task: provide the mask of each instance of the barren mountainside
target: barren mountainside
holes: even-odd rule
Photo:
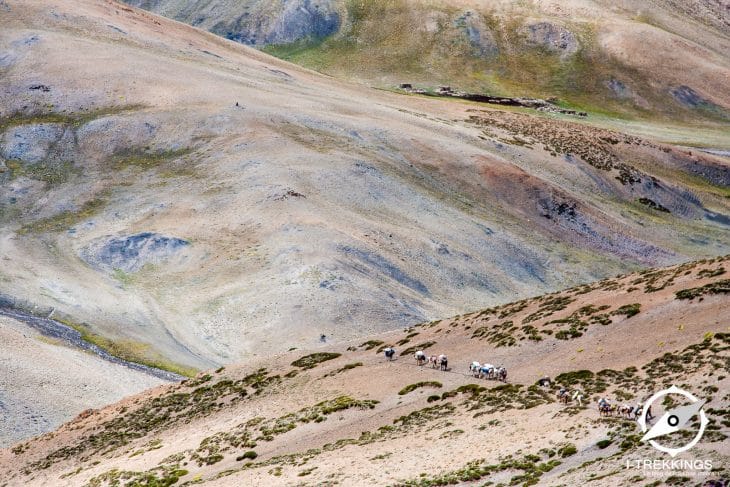
[[[627,460],[657,456],[651,447],[639,441],[642,435],[635,421],[618,413],[600,416],[595,403],[602,397],[619,406],[641,403],[657,390],[677,384],[703,399],[710,422],[701,442],[691,452],[716,466],[708,480],[727,479],[730,444],[727,438],[729,417],[730,330],[724,318],[729,312],[728,256],[625,275],[444,320],[438,320],[333,347],[295,351],[203,373],[179,384],[157,388],[100,410],[87,411],[58,430],[0,451],[0,469],[6,470],[3,486],[238,485],[374,485],[429,486],[481,484],[633,486],[650,484],[654,479],[624,466]],[[507,382],[473,376],[467,368],[473,360],[507,367]],[[413,352],[448,356],[447,370],[415,365]],[[559,402],[555,393],[562,387],[582,393],[583,401]],[[703,479],[674,477],[668,485],[702,485]],[[395,345],[396,360],[386,360],[381,350]],[[672,404],[654,405],[655,417]],[[553,381],[548,387],[536,384],[545,375]],[[694,432],[670,440],[683,444]]]
[[[497,2],[491,15],[470,3],[370,2],[349,3],[239,2],[273,39],[266,49],[295,49],[292,59],[309,67],[308,55],[354,75],[347,63],[377,79],[379,68],[395,77],[376,84],[390,88],[406,74],[416,86],[453,78],[455,72],[471,73],[467,58],[438,54],[445,47],[428,36],[472,34],[472,42],[453,36],[454,50],[479,40],[479,56],[495,56],[505,62],[495,83],[508,83],[511,71],[550,85],[581,94],[585,87],[556,84],[530,71],[528,60],[552,63],[561,80],[590,81],[592,72],[562,69],[584,65],[585,46],[602,46],[636,60],[656,56],[658,65],[685,66],[657,73],[651,89],[674,100],[667,117],[608,117],[613,104],[585,105],[587,117],[520,107],[503,106],[371,87],[321,74],[212,33],[113,0],[0,0],[0,421],[0,446],[52,429],[81,412],[172,379],[232,364],[258,364],[287,351],[341,350],[373,336],[634,271],[730,254],[730,135],[725,118],[727,53],[723,31],[695,20],[684,25],[663,6],[650,21],[630,18],[620,2],[598,11],[606,18],[593,38],[565,19],[594,24],[584,2]],[[337,17],[337,30],[314,45],[293,46],[292,24],[306,30],[312,8],[323,18],[319,28]],[[423,46],[432,46],[433,59],[455,63],[439,79],[408,62],[408,52],[424,60]],[[411,18],[420,26],[429,9],[437,9],[415,51],[383,32],[413,32]],[[657,101],[637,83],[600,77],[616,90]],[[514,323],[497,333],[530,339],[533,325]],[[556,335],[578,337],[589,318],[578,316]],[[674,322],[686,301],[671,299],[665,324]],[[661,58],[670,30],[676,60]],[[372,53],[388,53],[393,64],[413,71],[398,71]],[[723,305],[715,294],[696,306]],[[504,39],[519,31],[520,50]],[[56,330],[56,336],[28,323],[42,323]],[[654,359],[640,352],[636,367]],[[266,378],[255,376],[245,386],[251,388]],[[191,14],[205,3],[188,2]],[[514,24],[501,22],[513,11]],[[644,71],[624,70],[639,79]],[[530,374],[517,382],[529,386]]]
[[[390,88],[404,82],[414,82],[424,86],[455,85],[459,88],[515,96],[557,97],[567,103],[593,110],[650,118],[728,120],[730,105],[730,62],[726,53],[730,51],[730,5],[718,0],[665,1],[643,0],[554,2],[550,0],[481,2],[458,0],[423,1],[419,0],[371,1],[349,0],[241,1],[129,0],[128,3],[195,25],[237,42],[253,45],[284,58],[326,73],[358,79],[376,86]]]
[[[528,110],[500,111],[480,105],[384,93],[325,78],[216,37],[113,2],[87,1],[73,7],[59,3],[7,3],[4,11],[0,153],[2,160],[2,294],[15,307],[53,315],[90,335],[122,343],[131,356],[145,356],[200,368],[315,342],[322,332],[335,340],[415,323],[641,267],[728,253],[728,159],[602,128],[568,117],[544,115]],[[722,137],[709,129],[702,137]]]

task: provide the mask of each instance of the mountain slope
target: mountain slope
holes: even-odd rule
[[[112,363],[90,354],[70,348],[59,340],[50,338],[29,329],[23,322],[4,316],[0,316],[0,339],[3,344],[0,350],[0,445],[7,447],[21,440],[47,432],[74,418],[80,412],[89,408],[99,408],[163,383],[159,378]]]
[[[0,292],[14,307],[55,317],[127,355],[159,363],[201,368],[317,343],[321,333],[339,341],[506,301],[640,267],[728,253],[729,173],[727,159],[622,134],[570,119],[522,110],[500,111],[482,105],[391,94],[332,80],[190,27],[112,2],[5,2],[1,34],[0,154],[2,165],[0,246],[3,257]]]
[[[433,486],[480,481],[518,485],[633,485],[655,481],[644,471],[624,468],[627,460],[669,458],[639,441],[640,431],[634,420],[600,416],[594,405],[601,396],[618,405],[645,401],[652,393],[676,383],[708,402],[704,406],[711,423],[691,457],[711,460],[716,468],[705,481],[729,477],[730,444],[727,440],[730,330],[722,318],[730,312],[728,272],[729,256],[621,276],[530,299],[376,336],[341,347],[296,351],[217,370],[176,385],[158,388],[80,417],[51,433],[0,451],[0,468],[6,472],[4,485],[103,486],[159,481],[166,485],[384,485]],[[508,384],[472,377],[467,366],[474,360],[507,366]],[[428,354],[449,354],[449,371],[416,366],[411,355],[420,348]],[[584,393],[584,404],[560,404],[554,395],[561,386]],[[395,361],[387,361],[380,351],[391,343],[399,350]],[[554,381],[548,388],[534,385],[545,374]],[[653,414],[659,418],[662,406],[654,403]]]
[[[462,0],[365,2],[354,0],[241,1],[127,0],[131,4],[195,25],[230,39],[264,48],[278,56],[338,77],[351,77],[387,88],[407,81],[427,86],[450,85],[469,90],[522,96],[557,97],[586,109],[644,118],[729,120],[730,98],[727,81],[730,71],[728,24],[730,11],[725,3],[714,0],[672,1],[612,1],[574,0],[570,2],[536,1],[475,2]]]

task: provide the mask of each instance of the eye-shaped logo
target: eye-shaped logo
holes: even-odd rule
[[[693,447],[701,438],[709,421],[701,407],[706,403],[690,393],[673,385],[669,388],[655,393],[646,403],[638,422],[644,434],[641,441],[650,443],[655,449],[667,453],[673,457]],[[670,448],[662,445],[653,439],[671,434],[680,430],[699,412],[700,427],[698,432],[690,442],[680,448]],[[646,419],[647,413],[652,404],[659,399],[670,394],[683,396],[689,400],[689,404],[665,412],[655,425],[648,430]]]

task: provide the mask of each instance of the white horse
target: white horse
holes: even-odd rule
[[[575,390],[572,396],[572,401],[577,401],[578,403],[578,405],[582,407],[582,401],[584,397],[580,390]]]
[[[475,377],[479,377],[480,373],[481,365],[478,361],[473,361],[469,366],[469,370],[471,374]]]
[[[438,367],[438,358],[435,356],[431,356],[428,358],[428,362],[431,366],[434,369]]]
[[[447,370],[448,366],[448,360],[446,354],[442,354],[438,356],[438,361],[440,365],[440,370],[445,371]]]
[[[422,351],[417,351],[414,355],[417,365],[424,365],[427,359],[426,354]]]

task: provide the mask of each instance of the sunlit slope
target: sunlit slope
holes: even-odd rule
[[[380,1],[336,0],[275,2],[218,0],[202,2],[178,0],[131,0],[127,2],[203,28],[230,39],[259,47],[286,59],[338,77],[354,78],[380,87],[392,87],[405,81],[428,87],[444,85],[499,94],[555,97],[585,109],[629,117],[727,123],[729,118],[730,18],[727,8],[715,0],[666,1],[522,1],[402,0]]]
[[[0,293],[17,307],[58,317],[115,353],[171,368],[203,368],[317,343],[322,333],[335,342],[500,303],[642,267],[728,253],[729,180],[727,159],[535,113],[489,110],[477,105],[391,94],[323,77],[222,38],[115,2],[5,1],[0,34],[0,179],[0,255]]]
[[[82,416],[47,435],[0,450],[0,467],[5,485],[71,486],[152,485],[360,485],[437,486],[463,484],[631,486],[655,481],[645,470],[626,469],[626,461],[670,459],[640,440],[642,432],[635,421],[617,413],[601,417],[595,405],[600,397],[617,406],[642,404],[653,394],[675,383],[706,402],[702,407],[711,423],[691,453],[715,465],[705,481],[727,478],[730,443],[727,439],[730,331],[723,319],[730,310],[727,257],[630,274],[402,330],[362,338],[348,344],[291,352],[203,373],[184,383],[157,389]],[[474,361],[507,367],[507,383],[472,376],[467,368]],[[414,364],[413,353],[421,348],[428,355],[448,355],[448,371]],[[683,432],[659,439],[663,445],[680,446],[688,442],[700,426],[693,420]],[[582,403],[560,404],[555,394],[563,387],[583,395]],[[660,400],[651,407],[656,418],[673,405]],[[387,361],[381,351],[390,344],[398,350],[394,361]],[[547,375],[552,383],[540,388],[536,382]]]

